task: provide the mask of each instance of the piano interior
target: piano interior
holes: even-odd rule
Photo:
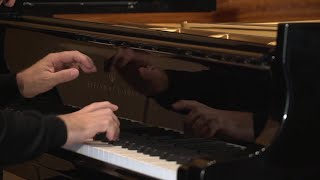
[[[123,22],[113,23],[91,22],[87,19],[71,18],[67,15],[59,15],[54,17],[22,16],[0,19],[1,41],[3,45],[1,56],[6,61],[0,66],[1,73],[21,71],[49,53],[72,50],[80,51],[92,58],[98,70],[95,74],[82,74],[74,81],[59,85],[55,89],[31,99],[17,98],[4,108],[16,111],[34,110],[49,114],[59,114],[73,112],[91,103],[106,100],[118,105],[119,109],[116,113],[121,123],[121,133],[118,141],[110,142],[100,133],[84,144],[56,149],[28,162],[6,167],[6,171],[25,179],[199,179],[233,179],[239,177],[250,179],[302,179],[318,177],[318,149],[313,145],[316,140],[317,114],[319,90],[317,71],[319,56],[317,52],[320,42],[319,35],[320,25],[318,20],[307,21],[260,22],[252,23],[245,22],[201,23],[184,21],[178,22]]]

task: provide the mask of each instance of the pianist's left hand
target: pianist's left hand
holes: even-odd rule
[[[73,80],[79,76],[79,68],[86,73],[96,72],[97,70],[91,59],[87,56],[77,51],[63,51],[65,52],[52,53],[46,56],[30,67],[23,71],[17,74],[16,78],[21,95],[25,97],[30,98],[47,91],[59,84]]]

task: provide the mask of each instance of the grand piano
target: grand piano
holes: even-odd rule
[[[33,99],[16,99],[9,105],[3,108],[18,111],[31,109],[50,114],[58,114],[72,112],[92,102],[107,100],[116,104],[120,107],[117,113],[121,123],[121,134],[119,141],[109,142],[99,134],[84,144],[53,150],[31,161],[6,168],[6,170],[26,179],[193,179],[296,179],[313,179],[319,177],[319,149],[316,145],[318,138],[317,131],[320,123],[318,119],[319,92],[318,74],[320,38],[319,39],[320,24],[315,22],[303,23],[284,23],[271,26],[276,35],[262,36],[181,28],[131,24],[103,24],[34,16],[14,16],[0,20],[1,40],[2,48],[0,52],[1,60],[1,73],[18,72],[29,66],[49,53],[68,50],[78,50],[90,56],[98,68],[98,72],[91,75],[82,74],[76,81],[60,85],[56,88]],[[228,117],[236,119],[241,129],[256,135],[254,139],[248,140],[235,136],[227,136],[221,133],[209,138],[200,137],[187,127],[185,122],[191,109],[176,110],[171,105],[179,101],[191,101],[204,108],[224,110]],[[148,81],[141,74],[134,61],[126,67],[120,69],[116,64],[117,60],[129,58],[140,60],[144,58],[148,63],[147,70],[156,76]],[[162,91],[154,91],[152,83],[163,80],[163,74],[168,81],[167,88]]]

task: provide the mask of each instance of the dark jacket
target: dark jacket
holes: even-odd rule
[[[0,166],[4,166],[32,159],[38,156],[52,148],[56,148],[62,146],[67,141],[67,130],[64,122],[55,116],[45,116],[38,112],[32,111],[27,111],[19,112],[8,110],[0,110]],[[16,81],[16,75],[0,75],[0,106],[5,107],[8,102],[15,97],[20,96]]]

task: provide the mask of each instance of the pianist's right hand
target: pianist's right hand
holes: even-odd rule
[[[89,139],[93,138],[96,134],[102,132],[106,132],[106,136],[109,140],[113,141],[118,139],[120,131],[120,123],[118,119],[114,113],[118,108],[117,106],[109,102],[98,102],[91,104],[76,112],[68,114],[62,115],[57,116],[64,121],[66,125],[68,134],[67,139],[65,146],[82,143]]]

